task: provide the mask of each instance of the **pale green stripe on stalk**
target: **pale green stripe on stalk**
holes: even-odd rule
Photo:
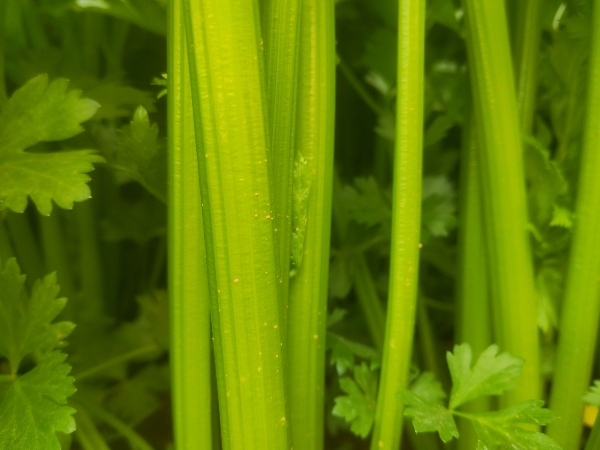
[[[335,63],[334,8],[333,0],[303,0],[300,47],[296,145],[297,150],[306,159],[308,172],[311,177],[302,263],[290,284],[289,326],[288,324],[290,401],[294,450],[317,450],[323,448],[324,430],[325,352],[330,239],[332,206],[335,94]]]
[[[504,2],[503,0],[463,0],[468,31],[467,45],[475,110],[480,126],[481,149],[479,156],[484,221],[493,313],[497,331],[495,339],[503,350],[524,359],[523,375],[517,387],[506,394],[506,402],[511,403],[539,397],[540,393],[537,311],[532,262],[527,231],[528,220],[527,215],[521,136]]]
[[[169,176],[169,247],[169,284],[171,344],[170,357],[172,372],[172,383],[175,444],[177,449],[199,450],[212,448],[211,405],[211,389],[210,308],[200,195],[190,80],[181,0],[172,0],[169,9],[168,44],[168,128],[169,150],[168,166]]]
[[[293,167],[295,150],[296,111],[298,87],[298,71],[300,32],[299,24],[303,0],[263,0],[261,6],[267,105],[268,129],[267,133],[269,166],[271,171],[273,223],[276,231],[277,255],[280,260],[282,329],[285,334],[289,297],[290,243],[292,220],[292,201]]]
[[[531,134],[534,121],[538,78],[537,74],[540,61],[541,18],[542,8],[542,0],[520,0],[517,4],[514,50],[515,76],[517,84],[517,95],[522,133]]]
[[[261,450],[291,448],[285,405],[280,306],[277,285],[282,280],[277,275],[279,262],[276,258],[271,188],[267,143],[266,109],[263,100],[264,79],[260,46],[258,2],[246,0],[184,0],[192,85],[192,95],[198,147],[198,157],[211,301],[211,308],[223,443],[225,449]]]
[[[560,418],[548,426],[548,433],[566,450],[577,449],[581,434],[583,407],[582,398],[589,384],[597,337],[600,308],[599,284],[600,276],[600,235],[598,225],[600,221],[600,209],[598,203],[600,196],[600,115],[600,0],[595,0],[593,4],[592,25],[592,40],[588,78],[587,106],[575,214],[575,218],[564,297],[559,328],[559,339],[550,405]]]
[[[419,240],[420,234],[422,161],[424,80],[425,2],[421,0],[399,0],[398,68],[397,83],[398,99],[396,109],[396,135],[394,169],[390,284],[383,358],[371,450],[395,450],[399,448],[402,429],[404,406],[397,397],[398,392],[407,387],[411,362],[418,283]]]

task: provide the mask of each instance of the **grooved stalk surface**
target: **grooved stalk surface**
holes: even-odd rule
[[[200,178],[211,301],[211,309],[223,444],[224,449],[262,450],[290,448],[285,404],[279,288],[281,278],[277,276],[279,262],[276,258],[271,187],[266,133],[267,125],[264,103],[264,80],[260,44],[260,32],[257,1],[244,0],[184,0],[188,44]]]
[[[504,0],[463,0],[468,30],[467,44],[473,96],[480,126],[481,145],[479,155],[484,224],[486,231],[486,249],[488,253],[490,282],[493,306],[494,323],[497,327],[495,338],[501,349],[524,359],[523,373],[516,388],[509,391],[504,398],[509,403],[540,397],[538,332],[537,327],[537,310],[533,274],[532,260],[527,231],[527,217],[521,137],[504,3]]]
[[[184,28],[181,15],[182,5],[180,0],[173,0],[170,5],[168,42],[169,84],[168,103],[169,125],[169,285],[171,336],[170,360],[172,365],[172,376],[175,441],[177,448],[191,450],[211,449],[211,392],[210,369],[211,365],[209,299],[206,260],[204,245],[199,185],[191,92]]]
[[[306,159],[311,179],[306,222],[306,231],[302,263],[290,284],[289,325],[288,329],[290,401],[294,450],[318,450],[323,448],[324,430],[325,354],[329,260],[332,203],[335,94],[335,65],[334,6],[332,0],[303,0],[301,27],[300,76],[297,121],[296,147]]]
[[[392,230],[390,280],[383,358],[371,450],[398,450],[400,442],[404,407],[396,397],[397,393],[407,386],[412,350],[418,282],[419,238],[420,232],[423,122],[424,52],[425,2],[421,0],[399,0],[398,63],[396,125],[396,141],[394,163]]]
[[[600,314],[600,300],[598,287],[600,279],[600,209],[598,203],[600,194],[600,1],[596,0],[593,4],[592,40],[588,84],[586,121],[583,139],[583,151],[581,159],[573,235],[563,304],[558,347],[550,406],[560,418],[548,426],[548,433],[566,450],[577,449],[580,439],[584,404],[581,400],[589,385],[598,329],[598,318]]]

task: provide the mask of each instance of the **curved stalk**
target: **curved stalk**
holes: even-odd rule
[[[468,29],[467,44],[475,111],[480,124],[482,145],[479,154],[484,222],[486,229],[486,247],[489,259],[489,273],[493,307],[494,323],[498,324],[496,340],[502,349],[526,360],[519,385],[504,397],[510,403],[540,397],[539,356],[537,321],[537,308],[534,284],[532,261],[527,232],[527,213],[521,139],[507,26],[503,0],[463,0]]]
[[[395,450],[399,447],[402,429],[404,405],[397,399],[396,394],[407,385],[412,351],[418,283],[419,238],[420,233],[423,120],[424,58],[425,24],[425,2],[418,0],[399,0],[398,71],[397,86],[398,96],[396,116],[396,136],[394,168],[392,228],[390,280],[383,358],[371,450]]]
[[[169,171],[169,232],[168,239],[170,319],[171,336],[170,357],[172,368],[173,403],[175,442],[179,449],[200,450],[212,447],[210,306],[198,171],[189,68],[181,0],[173,0],[170,5],[168,35],[168,55]]]
[[[281,329],[279,260],[276,256],[271,186],[266,133],[266,114],[263,102],[263,76],[260,46],[258,2],[243,0],[184,0],[186,31],[190,69],[207,263],[223,443],[225,449],[257,450],[290,448],[281,351],[283,344]]]
[[[598,232],[600,213],[597,202],[600,195],[600,136],[597,131],[600,126],[600,0],[595,0],[593,4],[592,25],[592,43],[589,67],[586,121],[585,126],[575,213],[576,219],[574,226],[566,284],[559,329],[559,339],[550,405],[560,418],[548,426],[548,433],[566,450],[577,449],[581,434],[582,416],[584,405],[581,399],[589,384],[598,330],[598,317],[600,313],[600,295],[598,283],[600,272],[600,236]]]
[[[290,301],[288,338],[289,348],[289,390],[294,450],[317,450],[323,448],[324,425],[325,353],[329,260],[332,206],[335,98],[335,65],[334,2],[330,0],[303,0],[301,27],[296,148],[305,159],[311,179],[306,217],[306,226],[302,262],[290,284]]]

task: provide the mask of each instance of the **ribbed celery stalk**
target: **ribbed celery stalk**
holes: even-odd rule
[[[278,283],[282,281],[278,275],[279,260],[276,256],[276,240],[274,235],[272,198],[268,155],[266,110],[263,100],[264,79],[260,46],[259,10],[257,0],[183,0],[184,6],[194,114],[211,306],[223,444],[224,449],[264,450],[290,448],[284,389],[280,304]]]
[[[415,314],[418,286],[418,275],[421,199],[424,67],[425,15],[425,2],[421,0],[399,0],[398,69],[397,82],[396,133],[394,167],[392,227],[390,281],[383,358],[371,450],[398,450],[402,430],[404,406],[396,397],[397,393],[407,385],[408,380],[415,323]]]
[[[525,359],[522,376],[517,387],[509,392],[506,397],[507,403],[540,397],[539,356],[537,321],[537,308],[534,284],[532,261],[527,232],[527,216],[521,136],[505,10],[503,0],[463,0],[468,30],[467,45],[475,109],[479,123],[481,149],[479,153],[484,223],[486,231],[486,246],[493,307],[494,323],[498,325],[496,339],[502,350]]]
[[[172,383],[175,444],[177,449],[195,450],[212,449],[210,314],[210,308],[200,195],[189,68],[181,0],[172,0],[169,7],[168,46],[168,78],[169,200],[168,204],[169,230],[168,239],[170,318],[171,341],[170,356],[172,371]]]
[[[585,447],[585,450],[597,450],[600,446],[600,421],[596,420],[593,427]]]
[[[306,169],[310,182],[302,262],[290,284],[289,329],[288,327],[290,402],[294,450],[317,450],[323,448],[325,372],[325,347],[330,239],[332,206],[335,88],[334,0],[303,0],[301,18],[296,148],[306,160]]]
[[[600,314],[600,299],[598,285],[600,277],[600,234],[597,227],[600,222],[600,209],[597,204],[600,194],[600,136],[598,132],[600,125],[600,0],[595,0],[593,4],[592,25],[592,42],[589,66],[586,120],[585,126],[575,213],[575,221],[559,331],[559,339],[550,405],[560,418],[548,426],[548,433],[566,450],[577,449],[581,433],[583,406],[582,398],[589,384],[598,328],[598,318]]]
[[[476,127],[472,119],[464,129],[463,137],[464,141],[461,156],[461,173],[459,245],[459,271],[457,301],[456,328],[456,343],[469,343],[475,355],[480,355],[492,342],[492,330],[485,244],[485,231],[483,225],[479,170],[477,158],[478,144]],[[459,450],[471,450],[477,446],[477,437],[470,423],[463,419],[459,419],[460,438],[457,444]],[[463,409],[466,412],[483,412],[491,410],[491,401],[488,397],[468,403]]]
[[[298,78],[299,22],[303,0],[264,0],[261,6],[263,10],[262,36],[263,37],[268,121],[268,157],[270,162],[273,202],[272,208],[280,261],[281,293],[283,333],[286,329],[289,289],[290,255],[290,245],[292,221],[292,180],[295,146],[296,113]]]

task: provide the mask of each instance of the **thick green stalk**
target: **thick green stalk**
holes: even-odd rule
[[[184,0],[192,90],[209,280],[217,378],[224,449],[238,450],[279,449],[290,448],[284,389],[280,303],[278,283],[283,281],[277,276],[280,261],[276,256],[271,188],[266,132],[266,114],[263,102],[263,84],[259,29],[258,2],[245,0]]]
[[[170,147],[169,168],[170,178],[169,239],[171,322],[172,337],[171,350],[174,378],[175,427],[177,444],[181,449],[210,448],[212,428],[211,429],[210,335],[209,296],[199,186],[193,113],[185,34],[181,16],[181,2],[175,0],[171,6],[171,16],[169,32],[169,77]]]
[[[267,136],[269,165],[272,187],[272,203],[273,219],[280,262],[281,294],[282,331],[285,337],[289,297],[290,251],[292,219],[292,189],[295,146],[296,112],[298,85],[298,71],[300,32],[299,22],[303,0],[269,0],[263,2],[263,18],[262,29],[266,83],[268,128]]]
[[[169,232],[168,239],[170,319],[171,329],[170,359],[172,366],[172,379],[175,444],[178,449],[197,450],[211,448],[212,436],[211,382],[210,306],[199,181],[189,67],[182,6],[181,0],[174,0],[170,2],[168,34],[168,55],[169,179]]]
[[[334,0],[303,0],[301,27],[301,45],[299,57],[299,77],[296,149],[305,158],[310,181],[302,262],[290,284],[290,300],[288,337],[289,349],[289,388],[294,450],[317,450],[323,448],[325,372],[325,353],[329,259],[332,206],[335,97],[335,61]]]
[[[385,311],[378,294],[375,285],[372,275],[365,258],[364,254],[359,253],[349,256],[350,271],[354,280],[354,288],[359,304],[364,315],[371,338],[375,347],[379,350],[383,349],[383,345],[385,326]]]
[[[598,285],[600,274],[600,235],[597,230],[600,219],[600,209],[597,202],[600,197],[600,136],[598,132],[600,125],[600,0],[593,2],[592,43],[589,67],[586,117],[575,213],[576,217],[573,233],[565,292],[562,308],[559,339],[550,405],[560,418],[548,426],[548,433],[566,450],[577,449],[581,434],[583,405],[582,398],[589,384],[598,329],[598,317],[600,313],[600,299]]]
[[[398,99],[396,109],[396,135],[394,169],[390,284],[382,367],[373,435],[371,442],[371,450],[395,450],[399,447],[402,429],[404,405],[397,399],[397,393],[407,386],[411,361],[411,354],[415,322],[415,314],[418,286],[418,274],[421,198],[424,79],[425,4],[422,0],[399,0],[398,70],[397,83]]]
[[[499,324],[496,339],[502,349],[526,360],[519,385],[507,394],[506,401],[510,403],[540,397],[539,356],[537,321],[537,310],[531,253],[527,233],[527,215],[521,137],[504,4],[504,0],[463,0],[468,29],[467,44],[475,109],[481,132],[481,150],[479,154],[484,223],[486,231],[486,248],[489,260],[489,274],[493,306],[494,322]]]
[[[540,61],[539,55],[541,32],[541,24],[542,0],[521,0],[518,4],[515,45],[514,58],[516,73],[517,91],[521,128],[523,134],[531,134],[533,126],[535,112],[537,88],[537,74]]]
[[[485,231],[483,225],[479,168],[477,158],[478,149],[477,130],[472,118],[465,128],[463,135],[464,142],[461,157],[460,227],[458,240],[459,248],[459,260],[456,326],[456,343],[469,343],[474,354],[479,356],[492,342],[492,329],[485,244]],[[471,450],[477,446],[477,436],[469,422],[461,418],[459,422],[460,438],[457,443],[459,450]],[[491,410],[491,401],[489,397],[468,403],[463,409],[467,412],[483,412]]]

